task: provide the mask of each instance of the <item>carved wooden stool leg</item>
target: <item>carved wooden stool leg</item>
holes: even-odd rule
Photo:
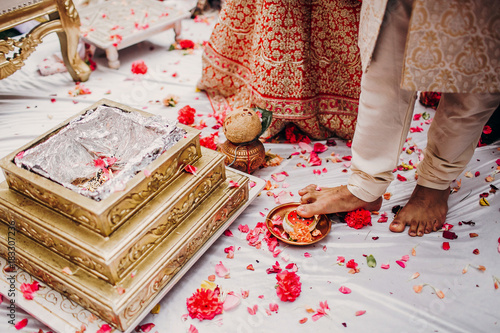
[[[106,55],[108,62],[108,66],[113,69],[119,69],[120,65],[120,61],[118,59],[118,51],[116,47],[112,46],[106,49],[105,48]]]
[[[57,0],[57,4],[59,15],[62,25],[63,31],[57,33],[60,41],[62,54],[63,56],[64,62],[68,70],[74,81],[81,82],[87,81],[90,75],[91,71],[88,65],[80,58],[77,50],[80,34],[80,21],[78,13],[72,1],[66,0]]]

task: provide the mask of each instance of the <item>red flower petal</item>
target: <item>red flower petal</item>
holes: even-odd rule
[[[188,164],[184,168],[185,171],[194,175],[196,175],[197,168],[193,166]]]
[[[28,321],[28,320],[29,319],[25,318],[21,320],[17,323],[16,323],[14,327],[18,330],[22,329],[23,328],[27,325]]]
[[[442,246],[443,250],[447,250],[446,251],[450,249],[450,245],[449,242],[443,242]]]
[[[150,331],[154,326],[155,328],[155,324],[151,323],[149,323],[139,326],[139,328],[142,332],[146,333]]]
[[[407,179],[403,176],[402,176],[399,174],[397,174],[397,179],[400,181],[407,181]]]
[[[401,261],[397,260],[399,261],[396,261],[397,264],[403,268],[407,267],[406,266],[405,262]]]

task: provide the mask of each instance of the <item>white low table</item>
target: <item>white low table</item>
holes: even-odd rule
[[[101,49],[105,50],[109,67],[115,69],[120,68],[117,51],[145,40],[157,33],[173,28],[176,41],[179,37],[181,30],[181,21],[192,14],[178,2],[162,2],[155,0],[110,0],[97,4],[93,4],[79,10],[81,22],[81,36],[84,41]]]

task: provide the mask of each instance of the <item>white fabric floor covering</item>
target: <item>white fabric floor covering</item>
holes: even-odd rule
[[[275,259],[263,241],[261,249],[250,246],[238,228],[240,224],[254,228],[258,222],[264,222],[264,214],[277,205],[273,196],[268,196],[265,191],[239,216],[230,228],[234,237],[221,236],[162,301],[160,314],[149,314],[142,322],[156,325],[150,332],[186,332],[192,324],[201,332],[494,332],[500,331],[500,290],[495,290],[493,276],[500,277],[499,239],[500,235],[500,194],[491,194],[487,199],[491,206],[479,206],[479,194],[490,191],[490,184],[500,187],[500,174],[490,183],[484,180],[489,175],[494,175],[500,155],[500,142],[477,149],[466,170],[481,175],[469,178],[461,174],[462,186],[458,192],[451,195],[447,222],[453,225],[459,239],[444,240],[441,232],[413,238],[404,233],[392,233],[387,229],[393,216],[391,207],[405,204],[415,184],[413,171],[397,172],[407,178],[406,182],[395,180],[388,190],[393,196],[385,201],[380,212],[388,212],[390,222],[377,224],[378,216],[372,216],[372,225],[356,231],[343,224],[334,224],[331,233],[322,241],[309,247],[295,247],[280,243],[281,254]],[[59,50],[59,44],[55,34],[48,36],[27,61],[21,70],[0,82],[0,156],[4,156],[102,98],[106,98],[173,119],[181,107],[189,105],[197,110],[196,125],[202,118],[208,124],[202,135],[212,134],[215,120],[208,116],[213,112],[205,93],[196,91],[195,86],[201,74],[201,47],[187,55],[182,51],[168,51],[174,35],[172,30],[157,35],[149,40],[120,51],[120,70],[109,69],[103,52],[97,53],[98,68],[84,85],[93,93],[72,98],[67,93],[75,86],[67,72],[44,77],[37,72],[37,63]],[[272,174],[286,170],[289,187],[283,188],[283,183],[272,192],[289,191],[299,200],[298,190],[311,183],[329,186],[345,184],[350,172],[346,161],[339,163],[325,162],[333,152],[341,157],[351,155],[345,142],[337,139],[337,145],[319,155],[323,160],[322,166],[310,166],[298,156],[287,159],[299,146],[291,144],[266,144],[266,149],[285,158],[281,165],[257,170],[254,175],[270,181]],[[181,319],[187,313],[186,301],[209,275],[215,274],[215,267],[221,261],[230,271],[230,278],[217,278],[216,282],[223,289],[238,293],[247,289],[250,295],[236,308],[217,316],[213,320]],[[265,273],[277,260],[283,269],[288,263],[296,263],[302,284],[302,292],[295,302],[281,302],[275,292],[276,275]],[[213,14],[207,18],[208,23],[184,20],[182,37],[198,42],[208,39],[216,18]],[[425,137],[429,126],[420,120],[413,122],[412,127],[423,127],[423,132],[410,134],[411,142],[421,149],[425,148]],[[28,326],[20,332],[37,332],[40,328],[47,332],[48,328],[20,310],[16,319],[29,318]],[[321,301],[328,301],[330,314],[314,322],[307,308],[318,309]],[[8,322],[5,303],[0,306],[0,332],[18,332]],[[133,75],[130,70],[132,61],[143,59],[149,68],[146,76]],[[359,263],[360,273],[348,274],[349,269],[337,264],[337,255]],[[168,108],[158,103],[168,94],[179,95],[180,101],[176,107]],[[431,287],[425,286],[420,294],[413,291],[413,285],[429,284],[444,292],[444,299],[438,298]],[[370,269],[364,256],[372,254],[376,258],[377,266]],[[417,162],[417,154],[402,153],[402,160]],[[484,272],[470,267],[466,274],[461,273],[467,264],[487,267]],[[234,259],[227,258],[224,248],[235,246]],[[278,303],[278,313],[266,314],[270,303]],[[404,269],[395,262],[405,255],[410,255]],[[434,112],[417,104],[415,113]],[[342,286],[350,288],[353,293],[343,295],[338,289]],[[257,313],[253,316],[246,309],[258,305]],[[449,241],[451,248],[447,251],[442,249],[443,241]],[[312,170],[324,168],[328,171],[317,176]],[[459,221],[474,221],[475,225],[459,225]],[[409,280],[415,272],[421,273],[417,279]],[[381,269],[381,264],[390,264],[390,269]],[[367,311],[362,316],[354,315],[361,310]],[[477,233],[479,237],[471,238],[468,233]],[[303,318],[309,319],[304,324],[298,322]],[[296,167],[297,163],[303,163],[307,167]],[[246,269],[252,263],[254,271]]]

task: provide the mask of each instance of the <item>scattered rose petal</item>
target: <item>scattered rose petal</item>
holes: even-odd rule
[[[232,292],[231,292],[227,294],[223,304],[223,310],[226,311],[232,310],[240,304],[240,297]]]
[[[405,262],[398,260],[397,259],[396,263],[403,268],[407,267],[406,266]]]
[[[197,168],[193,166],[188,164],[184,168],[185,171],[194,175],[196,175],[197,169]]]
[[[305,150],[306,152],[310,152],[314,151],[314,148],[312,147],[308,144],[304,142],[299,142],[298,144],[301,150]]]
[[[245,225],[240,224],[238,227],[238,230],[243,233],[247,233],[249,232],[249,228],[248,225],[245,224]]]
[[[224,231],[224,235],[229,237],[233,237],[233,232],[232,234],[231,230],[228,229]]]
[[[311,257],[311,254],[307,252],[305,252],[304,255],[304,257],[309,258]]]
[[[255,315],[257,313],[258,309],[258,305],[254,305],[253,307],[247,307],[247,309],[250,315]]]
[[[480,254],[480,252],[477,248],[473,250],[473,254],[478,255]]]
[[[224,277],[229,273],[229,269],[226,268],[221,261],[215,266],[215,268],[216,274],[220,277]]]
[[[27,325],[28,321],[28,320],[29,319],[25,318],[21,320],[14,325],[14,327],[18,330],[22,329],[23,328]]]
[[[450,248],[450,243],[448,242],[443,242],[442,246],[443,250],[448,251]]]
[[[380,267],[383,269],[389,269],[390,267],[390,265],[388,264],[382,264]]]
[[[109,324],[105,324],[100,327],[100,329],[95,333],[110,333],[112,329]]]
[[[143,332],[146,333],[150,331],[154,326],[155,328],[155,324],[151,323],[146,323],[148,324],[140,325],[139,328],[139,332]]]
[[[360,311],[356,311],[355,315],[358,316],[360,316],[366,313],[366,310],[358,310]]]
[[[409,280],[412,280],[417,278],[421,275],[417,272],[415,273],[411,276]]]
[[[306,317],[305,317],[299,320],[300,325],[301,324],[305,324],[303,323],[307,322],[308,318]]]
[[[270,303],[269,306],[270,311],[277,313],[279,309],[279,305],[276,303]]]
[[[349,294],[351,293],[351,289],[347,287],[343,286],[342,285],[339,289],[340,292],[344,294]]]
[[[458,237],[455,232],[450,231],[447,230],[443,231],[443,238],[448,239],[453,239],[451,240],[458,238]]]
[[[254,268],[252,264],[249,265],[245,268],[248,270],[254,271]]]
[[[188,333],[199,333],[198,329],[193,325],[191,324],[188,330]]]

